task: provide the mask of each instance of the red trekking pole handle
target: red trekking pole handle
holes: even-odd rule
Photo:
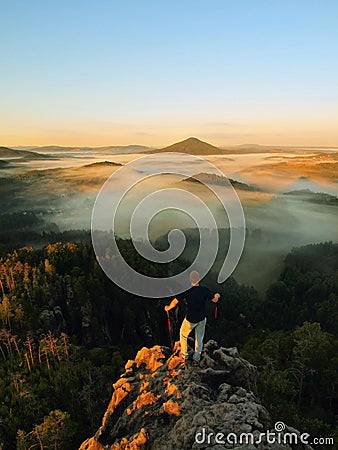
[[[167,321],[169,333],[171,330],[171,323],[169,313],[169,311],[166,311],[167,315]]]
[[[167,321],[168,329],[169,333],[170,341],[171,348],[173,348],[173,338],[172,334],[171,323],[169,313],[169,311],[166,311],[168,320]]]

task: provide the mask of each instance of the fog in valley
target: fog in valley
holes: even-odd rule
[[[277,279],[283,266],[283,259],[292,247],[327,241],[337,241],[336,220],[337,205],[336,152],[315,149],[299,152],[251,153],[203,156],[220,170],[231,181],[242,204],[247,229],[245,246],[241,260],[233,275],[238,282],[255,286],[262,295],[272,280]],[[70,153],[48,154],[46,159],[1,159],[0,172],[0,196],[1,215],[17,213],[27,214],[34,213],[40,221],[37,229],[48,231],[78,229],[90,230],[94,202],[102,186],[112,174],[121,174],[111,179],[106,196],[107,208],[95,222],[102,231],[113,228],[110,202],[119,198],[125,186],[132,186],[139,177],[141,172],[124,166],[142,154],[79,152],[75,155]],[[162,169],[151,158],[142,169],[142,174],[149,177],[139,182],[125,195],[118,208],[114,228],[116,235],[127,238],[130,234],[129,225],[133,212],[137,208],[137,218],[134,222],[134,237],[139,238],[145,230],[141,222],[149,223],[148,231],[152,242],[163,239],[171,229],[191,230],[197,227],[193,217],[200,217],[204,228],[213,228],[207,220],[203,224],[204,211],[201,201],[209,208],[215,220],[215,228],[224,229],[229,227],[228,217],[220,202],[209,188],[184,176],[172,174],[155,174]],[[163,189],[172,189],[169,195],[151,197],[151,210],[158,211],[170,204],[170,209],[155,214],[150,214],[149,203],[140,203],[146,196]],[[191,163],[196,174],[203,172],[203,164],[195,160]],[[185,258],[195,254],[195,248],[189,249],[189,238]],[[175,170],[175,155],[170,166]],[[216,179],[216,184],[221,185],[223,180]],[[182,170],[182,166],[177,165],[177,171]],[[218,259],[224,258],[225,254],[219,255]],[[210,180],[211,187],[215,181]]]

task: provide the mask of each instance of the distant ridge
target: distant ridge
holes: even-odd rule
[[[291,147],[275,146],[271,146],[256,144],[241,144],[239,145],[228,145],[226,148],[228,152],[233,154],[260,153],[271,153],[286,152],[290,152],[295,153],[296,151]],[[222,149],[225,149],[223,146]]]
[[[47,145],[49,146],[44,146],[32,148],[31,150],[33,151],[40,152],[44,152],[48,153],[50,152],[54,153],[58,152],[69,151],[82,150],[82,149],[75,147],[65,147],[54,145]]]
[[[249,185],[245,183],[226,177],[215,174],[205,173],[199,173],[193,177],[189,177],[182,180],[184,182],[200,182],[205,183],[225,186],[229,186],[229,183],[236,189],[248,191],[258,192],[262,190],[257,186],[253,185]]]
[[[18,150],[17,150],[6,147],[0,146],[0,158],[8,158],[8,159],[12,158],[35,159],[46,159],[50,156],[30,151]]]
[[[121,165],[123,164],[110,161],[100,161],[102,162],[97,162],[89,164],[88,164],[81,167],[87,168],[100,167],[117,166],[123,166]]]
[[[13,166],[7,161],[4,161],[0,159],[0,169],[3,168],[9,168]]]
[[[112,153],[139,153],[148,152],[150,149],[150,147],[134,144],[130,144],[132,145],[122,146],[110,146],[93,148],[92,150],[94,151]]]
[[[48,153],[73,153],[73,154],[85,152],[112,153],[141,153],[149,151],[150,147],[134,144],[123,146],[114,146],[88,147],[65,147],[53,145],[33,148],[31,150],[39,152]]]
[[[293,191],[299,191],[299,190],[303,191],[307,189],[310,190],[315,193],[326,193],[330,194],[331,193],[329,188],[314,181],[313,181],[307,177],[303,176],[301,176],[287,187],[283,189],[283,193],[289,193]]]
[[[301,197],[306,200],[315,203],[324,204],[332,206],[338,206],[338,197],[335,195],[333,195],[321,192],[314,192],[310,189],[306,188],[307,189],[301,189],[284,192],[283,196],[284,195],[288,195]]]
[[[200,140],[194,137],[189,137],[189,138],[166,147],[160,149],[152,150],[147,153],[175,152],[182,153],[186,153],[194,155],[216,155],[227,153],[229,153],[225,150],[223,150],[208,143]]]

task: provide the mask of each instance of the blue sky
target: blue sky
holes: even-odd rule
[[[1,3],[0,49],[1,53],[0,94],[0,136],[2,145],[42,145],[46,144],[73,145],[143,144],[163,145],[194,135],[218,145],[252,142],[267,144],[302,145],[338,145],[338,1],[270,1],[186,0],[168,2],[154,1],[62,1],[55,2],[6,0]]]

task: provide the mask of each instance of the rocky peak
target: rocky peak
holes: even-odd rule
[[[247,442],[239,444],[219,443],[220,437],[215,439],[217,433],[221,433],[225,436],[239,436],[244,433],[260,434],[272,429],[272,423],[267,410],[263,407],[257,397],[256,384],[257,372],[256,368],[240,356],[236,348],[226,348],[219,346],[217,342],[210,340],[205,345],[200,364],[196,367],[189,364],[182,364],[179,357],[179,345],[177,341],[173,353],[166,347],[156,346],[149,348],[144,347],[137,354],[134,360],[129,360],[125,366],[125,371],[113,386],[114,391],[101,425],[94,437],[88,439],[81,445],[80,450],[165,450],[204,449],[209,448],[220,450],[225,448],[260,449],[312,449],[307,445],[290,446],[283,444],[272,444],[264,442],[252,444]],[[288,427],[284,431],[299,433]],[[210,441],[206,442],[209,434]]]

